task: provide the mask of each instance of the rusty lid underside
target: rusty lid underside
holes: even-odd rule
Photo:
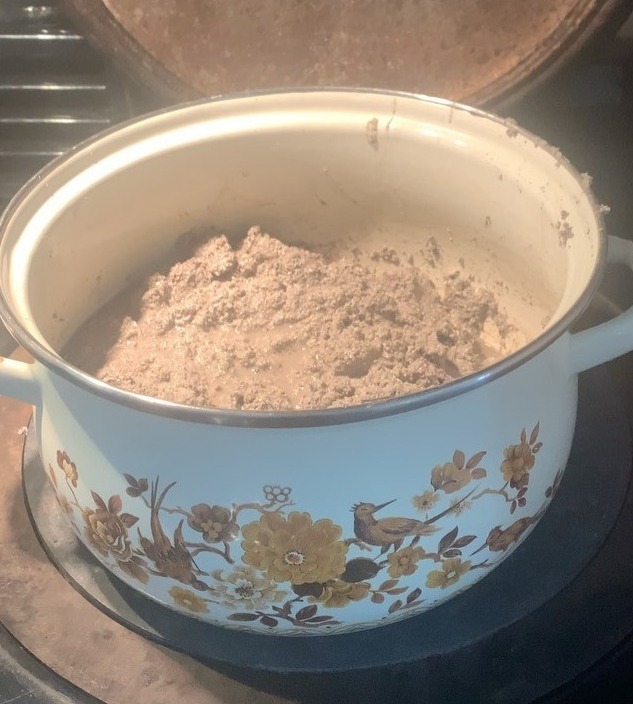
[[[421,92],[477,105],[496,105],[516,98],[555,71],[595,35],[616,28],[632,8],[629,0],[404,0],[194,0],[64,0],[83,32],[134,76],[169,101],[248,90],[303,86],[357,86]]]

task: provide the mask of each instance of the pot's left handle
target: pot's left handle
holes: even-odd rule
[[[572,370],[577,373],[611,360],[633,350],[633,306],[609,321],[584,331],[571,335],[571,364]],[[608,239],[607,261],[611,263],[620,263],[625,264],[633,270],[633,242],[610,235]]]
[[[25,402],[32,405],[37,405],[40,396],[39,389],[39,384],[35,375],[35,365],[24,362],[11,359],[4,357],[0,357],[0,395],[11,397]]]

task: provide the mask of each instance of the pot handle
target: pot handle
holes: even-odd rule
[[[578,373],[611,360],[633,350],[633,306],[613,319],[589,329],[572,335],[570,342],[571,347],[570,351],[572,371]],[[625,264],[633,270],[633,242],[614,236],[608,236],[607,262],[611,263],[620,263]]]
[[[39,384],[35,376],[35,365],[23,361],[19,361],[4,357],[0,357],[0,395],[11,397],[32,405],[37,405],[39,398]]]

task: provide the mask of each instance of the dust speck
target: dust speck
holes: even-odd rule
[[[557,222],[557,227],[559,238],[559,242],[561,246],[565,246],[568,241],[574,237],[574,233],[572,228],[569,223],[565,220],[561,220]]]
[[[372,118],[367,122],[366,127],[366,137],[367,141],[376,151],[379,147],[378,132],[378,118]]]
[[[512,138],[516,138],[519,134],[519,129],[518,125],[515,120],[508,117],[505,121],[506,129],[506,133],[508,137]]]

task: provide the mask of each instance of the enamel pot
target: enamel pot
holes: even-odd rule
[[[379,91],[303,90],[222,98],[164,111],[124,125],[80,146],[38,174],[14,199],[0,222],[0,316],[17,342],[34,358],[31,364],[4,358],[0,366],[0,392],[32,403],[39,450],[61,506],[78,537],[109,571],[149,597],[186,615],[231,628],[287,635],[322,635],[381,625],[434,607],[483,578],[527,537],[554,497],[569,455],[576,415],[578,373],[633,349],[633,314],[629,311],[594,329],[574,334],[569,329],[592,300],[608,261],[633,265],[633,244],[607,236],[587,181],[557,151],[513,124],[477,110],[437,99]],[[316,411],[252,412],[186,407],[114,388],[69,365],[59,353],[75,330],[134,276],[156,264],[184,231],[203,225],[235,233],[258,223],[283,239],[298,231],[318,239],[332,232],[359,232],[370,223],[387,231],[405,220],[412,226],[475,230],[481,246],[509,252],[552,303],[550,320],[525,346],[484,370],[426,392],[351,407]]]

